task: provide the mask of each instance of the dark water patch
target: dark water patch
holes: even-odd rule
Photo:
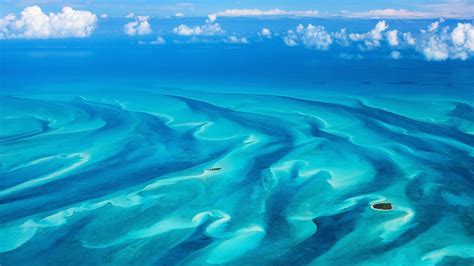
[[[157,265],[178,265],[180,261],[184,259],[188,256],[212,244],[216,240],[211,237],[207,236],[205,231],[207,226],[211,223],[215,221],[215,219],[210,219],[210,220],[202,224],[193,231],[188,237],[178,244],[169,250],[161,257],[157,261]]]
[[[278,257],[278,261],[284,262],[288,265],[305,265],[311,262],[326,252],[341,239],[355,229],[356,222],[365,208],[367,202],[361,203],[342,213],[328,216],[318,217],[313,220],[317,227],[317,232],[313,235],[284,254]]]
[[[474,265],[474,258],[465,258],[458,256],[446,256],[436,265],[443,266],[459,266]]]
[[[322,107],[337,111],[344,111],[353,116],[356,115],[370,118],[414,132],[420,132],[437,136],[444,138],[451,138],[467,145],[474,146],[474,136],[465,133],[454,127],[425,122],[416,120],[391,112],[367,106],[361,103],[359,107],[353,107],[340,104],[322,102],[320,101],[306,100],[285,96],[272,96],[279,98],[316,107]]]
[[[474,122],[474,109],[472,106],[465,103],[455,103],[455,108],[448,113],[449,116],[456,117],[460,118],[465,119],[471,122]]]

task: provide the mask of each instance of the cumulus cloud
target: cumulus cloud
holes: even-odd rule
[[[413,49],[422,54],[425,59],[432,61],[442,61],[450,59],[466,60],[474,56],[474,26],[470,23],[459,23],[452,29],[448,26],[443,26],[444,20],[440,19],[430,24],[424,29],[420,30],[419,34],[415,36],[410,32],[400,32],[398,29],[388,30],[389,27],[385,21],[379,21],[374,28],[367,32],[363,33],[349,33],[345,28],[335,32],[328,32],[321,26],[314,26],[310,24],[306,27],[302,25],[298,25],[295,29],[289,29],[283,39],[284,43],[288,46],[293,46],[302,45],[309,48],[320,50],[325,50],[329,49],[331,45],[338,45],[344,47],[357,44],[360,50],[367,51],[381,47],[385,44],[395,50],[391,52],[390,57],[394,59],[402,59],[400,49]],[[343,58],[348,59],[348,55]]]
[[[150,44],[155,45],[162,45],[166,44],[166,42],[164,38],[160,36],[158,36],[155,40],[151,41]]]
[[[137,16],[133,22],[130,22],[124,25],[124,29],[123,29],[126,34],[130,36],[141,35],[146,35],[151,33],[152,32],[151,27],[148,21],[149,17],[147,16]]]
[[[286,46],[293,47],[297,45],[298,43],[297,44],[298,37],[293,30],[288,30],[287,34],[288,35],[284,37],[283,40]]]
[[[407,32],[402,34],[404,42],[408,45],[410,46],[414,46],[416,44],[416,40],[412,34],[413,33]]]
[[[174,28],[173,27],[173,32],[178,35],[186,36],[213,35],[220,34],[224,32],[218,23],[216,23],[217,18],[217,14],[209,14],[207,19],[206,20],[204,25],[198,26],[194,26],[192,27],[182,24]]]
[[[249,42],[247,38],[248,37],[239,37],[234,34],[230,36],[229,35],[227,39],[226,38],[226,42],[234,44],[248,44]]]
[[[401,53],[398,51],[392,51],[390,55],[392,59],[393,59],[397,60],[401,58]]]
[[[226,9],[226,10],[218,12],[217,15],[220,16],[236,17],[245,16],[306,16],[311,17],[319,15],[319,11],[315,10],[288,11],[280,9],[261,10],[259,9]]]
[[[398,30],[395,29],[387,32],[387,40],[390,46],[398,46],[399,44],[398,34]]]
[[[427,60],[434,61],[443,61],[448,59],[449,57],[449,53],[448,46],[446,42],[443,37],[439,36],[433,35],[423,42],[423,44],[420,49]]]
[[[349,38],[353,41],[358,42],[362,41],[367,49],[373,49],[374,47],[378,47],[380,46],[380,42],[383,38],[383,37],[382,33],[389,28],[385,21],[379,21],[374,28],[370,31],[366,33],[361,34],[357,33],[353,33],[349,34]]]
[[[264,27],[264,29],[263,27],[259,34],[263,37],[266,38],[271,38],[272,36],[272,31],[271,33],[270,29]]]
[[[213,13],[208,15],[208,20],[207,18],[206,23],[213,23],[215,22],[217,18],[217,14]]]
[[[392,47],[397,47],[402,45],[402,41],[414,46],[415,38],[409,33],[401,33],[395,29],[390,31],[386,31],[389,27],[385,21],[379,21],[370,31],[363,33],[350,33],[344,28],[335,32],[327,32],[323,26],[314,26],[310,24],[306,27],[301,24],[297,26],[295,30],[290,29],[283,38],[284,43],[288,46],[294,46],[301,44],[309,48],[321,50],[328,50],[332,44],[335,44],[344,47],[350,46],[354,43],[358,44],[359,48],[364,51],[371,50],[381,46],[383,41],[385,41]],[[399,37],[405,38],[403,40]]]
[[[130,13],[126,15],[125,18],[134,18],[135,17],[134,13]]]
[[[456,27],[450,32],[448,26],[440,28],[440,25],[445,21],[437,21],[428,26],[427,30],[421,30],[421,41],[416,49],[421,51],[425,58],[432,61],[443,61],[449,59],[456,59],[465,60],[474,55],[474,26],[469,23],[458,23]]]
[[[97,19],[96,15],[88,11],[75,10],[70,7],[64,7],[60,13],[52,13],[46,14],[37,6],[31,6],[26,8],[21,12],[21,16],[18,18],[13,14],[7,15],[0,20],[0,39],[34,39],[57,38],[61,38],[78,37],[76,38],[88,37],[96,27]]]
[[[436,21],[432,23],[428,26],[428,31],[431,32],[436,31],[439,27],[440,23],[444,22],[440,20],[438,21]]]
[[[296,27],[295,31],[289,29],[287,36],[284,37],[284,41],[286,45],[291,46],[295,46],[299,43],[301,43],[305,46],[309,48],[320,50],[327,50],[333,42],[331,35],[327,32],[323,26],[313,26],[312,24],[308,24],[306,28],[301,24]]]
[[[453,42],[456,46],[462,47],[470,51],[474,51],[474,28],[472,24],[468,23],[458,23],[457,25],[451,33],[451,38]]]
[[[184,13],[180,12],[176,12],[175,17],[180,18],[185,16]]]
[[[101,13],[100,18],[105,19],[107,19],[109,17],[108,14],[104,13],[105,14],[102,14]]]
[[[346,28],[344,28],[337,32],[332,32],[331,35],[337,44],[341,46],[349,46],[352,42],[359,43],[360,50],[369,50],[374,49],[380,46],[382,41],[386,41],[390,47],[402,46],[414,46],[416,42],[415,37],[409,32],[404,33],[399,31],[395,29],[388,31],[389,25],[384,21],[379,21],[371,31],[364,33],[348,33]]]
[[[346,27],[336,32],[331,33],[331,35],[337,44],[341,46],[349,46],[351,41],[349,38]]]

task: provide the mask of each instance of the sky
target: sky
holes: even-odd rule
[[[394,10],[403,15],[409,12],[422,15],[435,17],[440,15],[454,17],[472,18],[474,11],[474,0],[437,0],[433,1],[427,0],[357,0],[321,0],[317,1],[311,0],[280,0],[268,1],[246,0],[201,0],[197,1],[169,0],[137,0],[133,1],[117,0],[107,0],[97,1],[87,0],[83,1],[77,0],[0,0],[0,15],[5,15],[11,13],[18,13],[26,7],[33,5],[38,5],[46,12],[56,12],[66,5],[76,9],[85,9],[95,13],[106,13],[112,17],[123,17],[130,12],[155,17],[163,17],[172,16],[179,12],[187,16],[205,16],[210,13],[215,13],[230,9],[250,9],[267,10],[278,9],[289,11],[317,10],[320,16],[334,16],[338,15],[355,16],[364,16],[375,10]]]
[[[115,0],[94,1],[8,0],[0,0],[4,14],[0,17],[0,41],[8,40],[57,39],[86,39],[98,37],[98,32],[118,33],[122,39],[129,40],[138,45],[167,45],[181,43],[220,43],[244,45],[261,42],[265,40],[274,40],[289,47],[300,47],[321,51],[351,47],[365,53],[385,48],[394,60],[402,59],[405,55],[414,51],[425,59],[431,61],[460,60],[464,61],[474,57],[474,26],[471,19],[474,14],[474,0],[413,1],[385,1],[359,0],[357,6],[348,0],[333,1],[326,0],[316,1],[301,0],[255,1],[245,0],[235,1],[225,0],[217,1],[203,0],[198,3],[169,0],[154,1],[148,0],[129,1]],[[275,24],[270,25],[259,17],[287,18],[283,29]],[[243,26],[232,30],[229,23],[236,18],[242,20],[236,23]],[[252,32],[244,30],[246,23],[255,20]],[[338,21],[336,28],[324,25],[324,21]],[[419,22],[415,30],[409,24],[415,19]],[[352,19],[369,19],[368,25],[359,20],[356,24]],[[353,28],[352,25],[366,25],[366,28]],[[406,22],[402,25],[397,25],[397,21]],[[361,58],[351,54],[351,58]]]

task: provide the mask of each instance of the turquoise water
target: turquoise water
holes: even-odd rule
[[[6,45],[2,71],[0,151],[0,265],[418,265],[470,265],[474,263],[474,115],[472,61],[434,63],[415,58],[395,62],[380,56],[357,61],[338,60],[331,51],[326,54],[301,49],[285,50],[274,43],[235,48],[194,44],[190,47],[142,48],[118,54],[124,47],[104,48],[97,44],[71,43],[81,52],[67,53],[55,43],[45,43],[45,48],[23,43]],[[372,204],[392,203],[392,210],[376,210]]]

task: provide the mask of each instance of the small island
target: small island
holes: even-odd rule
[[[393,208],[392,204],[390,203],[376,203],[372,205],[373,208],[379,210],[392,210]]]

